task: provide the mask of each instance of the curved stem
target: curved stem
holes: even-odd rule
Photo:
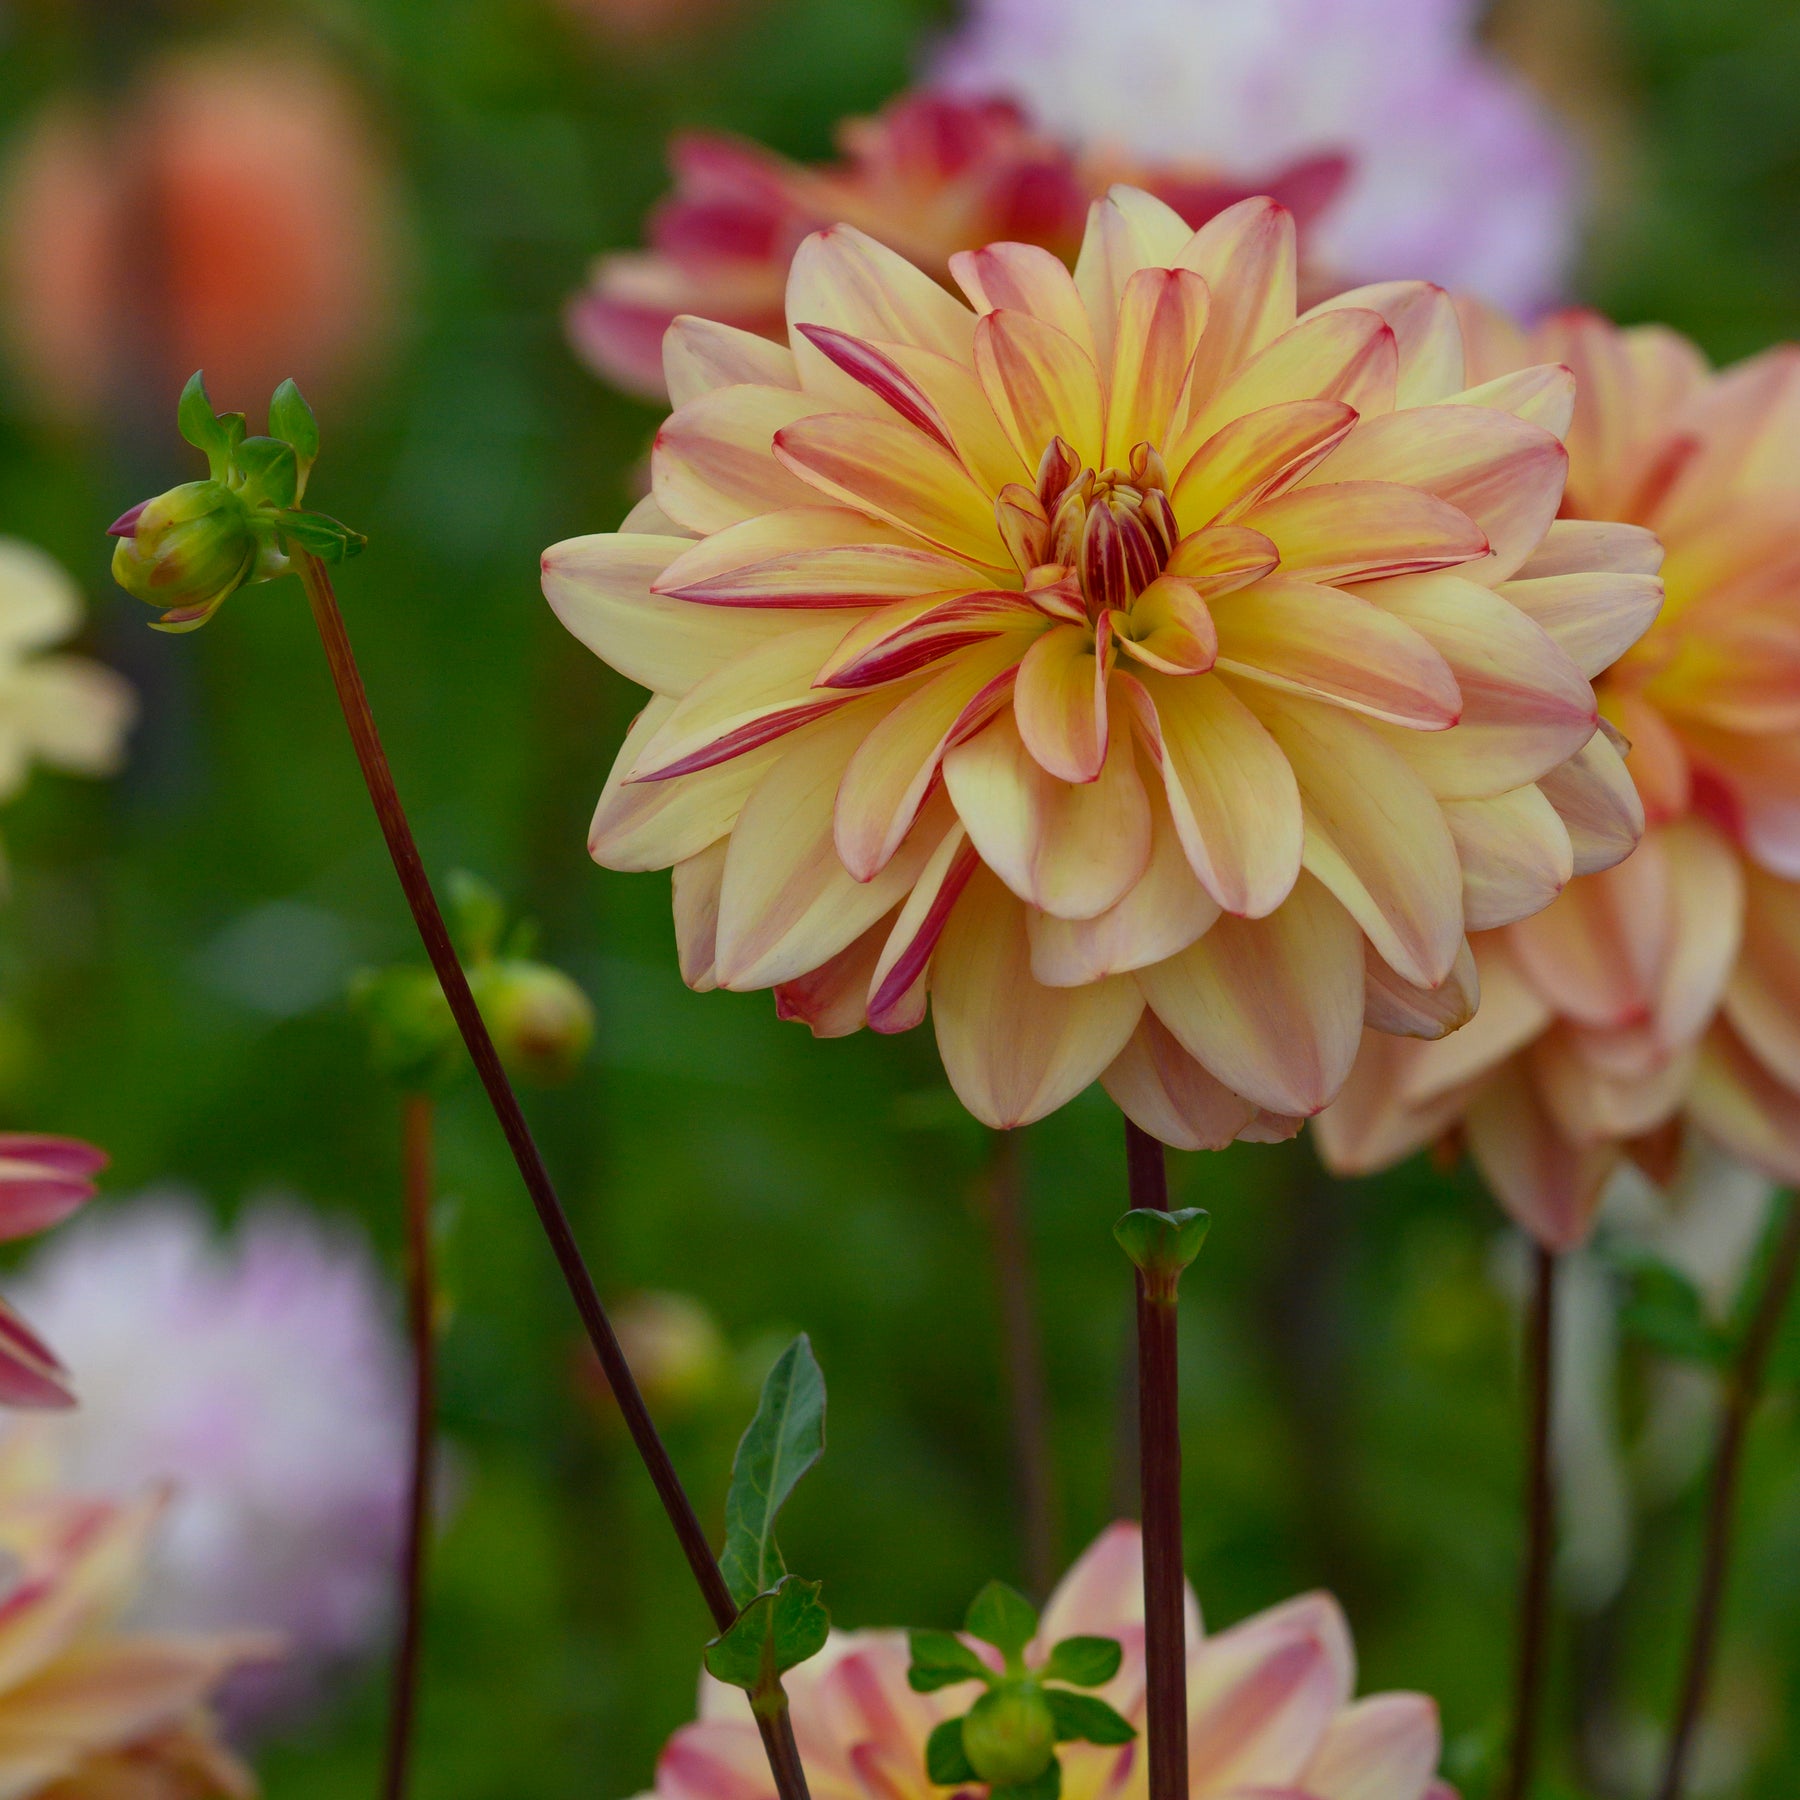
[[[628,1430],[653,1483],[717,1629],[727,1630],[738,1614],[715,1556],[654,1423],[605,1311],[570,1224],[472,994],[450,938],[397,791],[328,574],[317,558],[303,551],[296,560],[357,758],[394,866],[420,936]],[[778,1723],[759,1720],[781,1800],[807,1800],[797,1756],[786,1757]]]
[[[1657,1794],[1659,1800],[1680,1800],[1711,1677],[1729,1568],[1737,1497],[1749,1424],[1761,1397],[1772,1352],[1800,1270],[1800,1203],[1790,1199],[1763,1288],[1728,1381],[1709,1491],[1701,1573],[1670,1744]]]
[[[1533,1243],[1533,1284],[1528,1318],[1525,1366],[1529,1389],[1528,1446],[1525,1501],[1527,1536],[1517,1616],[1517,1649],[1513,1744],[1501,1800],[1525,1800],[1532,1781],[1547,1665],[1549,1608],[1554,1539],[1554,1492],[1551,1447],[1553,1399],[1556,1254],[1540,1244]]]
[[[1182,1552],[1181,1461],[1178,1406],[1177,1315],[1174,1280],[1153,1288],[1141,1270],[1136,1276],[1137,1295],[1140,1499],[1143,1529],[1149,1800],[1188,1800],[1188,1772],[1184,1565]],[[1127,1119],[1125,1129],[1131,1207],[1168,1210],[1164,1145]]]
[[[431,1255],[432,1142],[433,1128],[432,1101],[424,1094],[412,1094],[403,1102],[403,1154],[408,1318],[414,1361],[411,1457],[405,1531],[400,1568],[401,1618],[392,1676],[383,1792],[384,1800],[402,1800],[408,1788],[421,1647],[426,1550],[430,1519],[435,1401],[435,1287]]]

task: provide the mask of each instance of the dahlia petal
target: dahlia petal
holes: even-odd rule
[[[1178,956],[1138,971],[1136,978],[1152,1011],[1217,1079],[1258,1105],[1286,1115],[1311,1115],[1329,1102],[1350,1071],[1360,1033],[1364,994],[1361,935],[1354,921],[1321,884],[1302,874],[1287,900],[1265,919],[1222,918]]]
[[[1177,472],[1170,499],[1179,520],[1199,525],[1233,517],[1289,488],[1340,443],[1358,421],[1355,410],[1335,400],[1304,400],[1279,403],[1235,418],[1208,439]]]
[[[1459,944],[1450,974],[1433,988],[1412,984],[1399,977],[1370,944],[1365,949],[1365,975],[1364,1024],[1369,1029],[1386,1034],[1434,1042],[1463,1027],[1474,1017],[1481,999],[1479,972],[1473,952],[1466,938]]]
[[[944,760],[945,778],[956,812],[985,861],[1021,899],[1064,918],[1092,918],[1117,903],[1142,876],[1150,857],[1152,830],[1149,802],[1135,768],[1135,750],[1121,718],[1108,733],[1108,753],[1097,780],[1076,787],[1047,773],[1027,749],[1012,716],[1002,716],[977,736],[949,751]]]
[[[766,613],[717,614],[652,592],[652,585],[686,548],[689,541],[652,536],[605,534],[569,540],[553,546],[542,555],[542,590],[558,618],[579,641],[630,680],[662,694],[679,697],[742,656],[791,628],[791,621]]]
[[[39,1410],[58,1410],[74,1406],[77,1402],[66,1371],[56,1357],[5,1301],[0,1299],[0,1405],[13,1408]]]
[[[672,873],[672,906],[680,972],[685,983],[696,992],[712,992],[717,986],[715,966],[719,897],[729,839],[723,836],[704,850],[674,865]]]
[[[1072,274],[1060,258],[1043,246],[1019,243],[996,243],[977,250],[956,252],[949,260],[950,272],[979,314],[1005,310],[1027,314],[1071,337],[1094,361],[1094,347],[1087,313]]]
[[[1164,575],[1157,578],[1132,601],[1128,611],[1110,614],[1114,639],[1137,660],[1156,670],[1173,675],[1203,674],[1213,666],[1218,655],[1218,636],[1210,611],[1193,584],[1174,576]]]
[[[1464,343],[1455,305],[1444,289],[1426,281],[1400,280],[1367,285],[1335,295],[1314,307],[1306,317],[1321,316],[1340,309],[1370,310],[1382,316],[1394,332],[1398,357],[1394,406],[1409,409],[1449,398],[1465,385]]]
[[[1364,1176],[1389,1167],[1440,1136],[1458,1120],[1466,1095],[1458,1088],[1416,1105],[1404,1100],[1401,1087],[1407,1067],[1429,1046],[1373,1030],[1365,1032],[1353,1071],[1337,1098],[1311,1121],[1314,1144],[1324,1165],[1338,1176]]]
[[[1060,434],[1083,462],[1093,462],[1099,455],[1104,426],[1104,403],[1098,368],[1076,339],[1026,313],[1003,310],[984,314],[976,326],[973,354],[975,370],[992,411],[1023,461],[1034,471],[1046,447]]]
[[[1655,575],[1662,569],[1664,549],[1656,535],[1645,527],[1619,523],[1560,518],[1552,522],[1537,548],[1517,572],[1520,580],[1607,571],[1630,575]]]
[[[1569,453],[1553,434],[1510,413],[1461,405],[1420,406],[1365,420],[1301,486],[1364,480],[1397,483],[1437,497],[1473,521],[1488,543],[1488,555],[1469,563],[1462,573],[1490,585],[1513,576],[1542,540],[1561,502]]]
[[[1183,537],[1172,552],[1164,572],[1188,582],[1204,599],[1226,594],[1260,580],[1278,569],[1280,558],[1276,546],[1262,534],[1239,525],[1215,524]]]
[[[1213,603],[1220,669],[1233,676],[1323,700],[1418,731],[1439,731],[1454,725],[1462,714],[1462,697],[1455,678],[1441,653],[1420,633],[1358,593],[1275,576]]]
[[[1211,674],[1176,679],[1147,671],[1140,677],[1120,676],[1119,681],[1160,764],[1171,812],[1190,862],[1201,883],[1225,912],[1257,918],[1270,913],[1288,896],[1300,871],[1302,831],[1300,796],[1290,765],[1263,725],[1222,680]]]
[[[1525,1071],[1515,1063],[1501,1066],[1471,1099],[1464,1117],[1469,1149],[1492,1193],[1516,1224],[1547,1250],[1562,1254],[1580,1247],[1588,1238],[1605,1180],[1619,1160],[1619,1151],[1610,1145],[1575,1145],[1559,1130]]]
[[[1279,548],[1284,573],[1320,582],[1363,581],[1469,563],[1486,556],[1489,542],[1477,525],[1454,505],[1418,488],[1387,480],[1332,481],[1306,484],[1249,509],[1240,522],[1267,535]],[[1327,462],[1330,467],[1356,442],[1355,431]]]
[[[1082,625],[1066,624],[1054,626],[1033,641],[1020,664],[1014,694],[1014,717],[1024,745],[1045,770],[1066,782],[1085,783],[1098,778],[1108,749],[1106,672],[1095,634]]]
[[[1163,444],[1208,319],[1209,297],[1206,283],[1189,269],[1141,269],[1127,281],[1122,296],[1107,391],[1103,466],[1124,467],[1139,443]]]
[[[1574,875],[1574,858],[1568,829],[1544,793],[1533,784],[1487,799],[1446,802],[1442,807],[1461,866],[1464,922],[1469,930],[1484,930],[1508,925],[1541,911],[1562,892]]]
[[[677,409],[717,389],[746,385],[798,390],[800,383],[793,355],[787,347],[758,334],[707,318],[681,314],[672,321],[664,336],[662,350],[664,377],[671,407]]]
[[[618,526],[619,533],[627,535],[645,535],[678,538],[689,545],[697,541],[695,534],[669,517],[662,510],[652,494],[645,494],[629,510]]]
[[[1456,730],[1439,733],[1407,733],[1400,747],[1432,789],[1444,798],[1482,798],[1532,783],[1582,749],[1599,720],[1591,687],[1571,660],[1540,626],[1488,589],[1449,573],[1398,578],[1364,590],[1368,598],[1424,636],[1442,654],[1457,682],[1464,708]]]
[[[921,545],[913,535],[849,508],[810,505],[783,509],[749,519],[685,546],[652,583],[657,594],[710,606],[784,609],[864,607],[896,599],[982,586],[988,578],[985,572]]]
[[[1651,627],[1663,603],[1663,582],[1659,576],[1602,571],[1510,580],[1496,590],[1541,626],[1590,680],[1608,668]]]
[[[1101,1078],[1108,1095],[1135,1124],[1163,1143],[1182,1150],[1223,1149],[1256,1119],[1257,1107],[1219,1082],[1182,1047],[1153,1013],[1146,1010],[1130,1040]]]
[[[1741,956],[1731,974],[1724,1001],[1724,1014],[1747,1049],[1782,1085],[1800,1091],[1800,889],[1753,866],[1746,871],[1746,897]]]
[[[895,525],[943,551],[995,570],[1010,567],[1010,559],[994,522],[992,502],[981,491],[958,458],[931,439],[899,422],[844,414],[824,414],[801,420],[775,433],[774,456],[806,488]]]
[[[984,646],[959,659],[896,704],[871,729],[849,758],[835,802],[835,841],[839,857],[855,880],[869,880],[888,864],[906,837],[939,774],[941,759],[970,703],[1017,654],[1010,646]]]
[[[1716,1024],[1701,1046],[1689,1093],[1689,1113],[1700,1128],[1730,1153],[1781,1182],[1800,1181],[1800,1109],[1795,1092],[1761,1063],[1727,1024]]]
[[[1254,197],[1225,208],[1197,229],[1174,260],[1177,266],[1202,276],[1212,294],[1210,317],[1192,363],[1189,412],[1201,410],[1233,373],[1296,322],[1297,256],[1293,215],[1268,197]]]
[[[930,994],[939,1050],[950,1082],[969,1112],[996,1129],[1025,1124],[1056,1109],[1100,1076],[1128,1040],[1142,1010],[1142,997],[1130,978],[1118,977],[1077,989],[1049,989],[1033,980],[1023,906],[989,870],[978,870],[954,908],[930,962]]]
[[[867,1001],[879,954],[893,926],[892,916],[877,921],[855,940],[820,965],[774,986],[777,1016],[782,1020],[805,1023],[816,1039],[832,1039],[852,1035],[868,1024]]]
[[[1091,204],[1073,278],[1088,318],[1096,366],[1110,367],[1120,305],[1129,279],[1143,267],[1172,267],[1193,232],[1173,209],[1139,190],[1121,186]]]
[[[1372,1696],[1346,1706],[1331,1720],[1300,1781],[1305,1791],[1321,1800],[1427,1800],[1441,1752],[1442,1736],[1436,1703],[1423,1694],[1392,1692]]]
[[[1680,1106],[1691,1078],[1693,1055],[1689,1049],[1670,1057],[1649,1055],[1635,1040],[1651,1036],[1647,1030],[1621,1034],[1628,1042],[1622,1046],[1601,1045],[1602,1059],[1588,1054],[1594,1044],[1588,1034],[1551,1033],[1532,1048],[1527,1061],[1531,1080],[1558,1133],[1574,1144],[1618,1143],[1647,1134],[1672,1119]],[[1622,1076],[1607,1066],[1602,1058],[1618,1048],[1645,1065]]]
[[[1450,403],[1480,407],[1510,413],[1548,431],[1559,438],[1566,438],[1573,414],[1577,385],[1572,371],[1560,364],[1542,364],[1518,369],[1450,396]]]
[[[1661,834],[1665,845],[1672,913],[1671,944],[1656,997],[1654,1022],[1659,1043],[1670,1051],[1694,1042],[1721,1004],[1739,956],[1746,920],[1746,877],[1742,859],[1722,834],[1700,820],[1691,819],[1668,826]]]
[[[980,865],[980,859],[960,823],[952,825],[932,854],[905,901],[883,947],[868,984],[868,1014],[871,1027],[880,1033],[907,1029],[919,1021],[911,1002],[923,999],[923,982],[930,960],[958,898]]]
[[[706,394],[673,412],[658,432],[651,456],[653,496],[668,517],[702,535],[776,509],[815,502],[815,494],[775,458],[772,447],[778,431],[822,410],[819,398],[784,388],[740,385]]]
[[[1416,986],[1435,987],[1448,977],[1463,938],[1462,881],[1455,845],[1436,800],[1399,755],[1369,728],[1337,708],[1264,690],[1254,708],[1288,759],[1300,787],[1305,825],[1303,866],[1335,895],[1397,974]]]
[[[1485,934],[1474,945],[1481,1005],[1468,1023],[1432,1041],[1417,1045],[1417,1055],[1409,1059],[1397,1093],[1406,1105],[1424,1106],[1485,1076],[1539,1036],[1554,1021],[1554,1011],[1520,973],[1502,935]]]
[[[1463,336],[1467,379],[1472,382],[1483,382],[1500,377],[1531,362],[1532,347],[1525,331],[1511,316],[1489,303],[1461,293],[1454,300]]]
[[[732,1709],[729,1715],[705,1716],[709,1686],[702,1684],[702,1720],[680,1727],[670,1738],[657,1762],[654,1793],[662,1800],[765,1800],[769,1785],[768,1769],[757,1730],[752,1721],[735,1716],[748,1710],[740,1691],[728,1688],[720,1698]]]
[[[59,1224],[96,1195],[92,1172],[106,1164],[106,1154],[74,1140],[37,1138],[22,1134],[0,1134],[0,1242],[33,1235]],[[59,1147],[66,1147],[71,1167],[58,1167],[52,1159]],[[99,1161],[74,1167],[74,1152]]]
[[[1633,851],[1645,829],[1645,809],[1629,770],[1604,733],[1597,730],[1582,750],[1538,780],[1537,786],[1558,813],[1570,838],[1575,875],[1586,875],[1615,866]]]
[[[1017,661],[1032,639],[1046,627],[1046,616],[1016,590],[988,590],[924,596],[890,605],[854,624],[819,667],[813,683],[819,688],[854,689],[880,685],[919,671],[963,649],[1000,637],[1010,641],[1010,660]]]
[[[616,870],[638,872],[669,867],[696,855],[730,831],[746,798],[786,745],[771,743],[696,774],[664,782],[630,782],[632,764],[667,722],[677,702],[657,697],[635,719],[605,784],[590,827],[587,849],[597,863]]]
[[[721,888],[716,946],[716,971],[720,987],[741,991],[773,986],[799,976],[837,954],[902,900],[949,822],[935,822],[929,808],[902,849],[869,881],[860,883],[844,868],[834,844],[834,802],[848,760],[868,732],[870,720],[860,706],[824,722],[814,735],[787,750],[752,791],[733,828]]]
[[[1207,930],[1219,914],[1219,908],[1195,878],[1159,785],[1147,787],[1152,830],[1150,861],[1134,886],[1113,906],[1090,919],[1066,919],[1035,909],[1028,914],[1033,972],[1038,980],[1048,986],[1079,986],[1113,974],[1124,973],[1176,954]]]

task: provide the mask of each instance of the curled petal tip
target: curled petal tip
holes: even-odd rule
[[[148,502],[140,501],[119,516],[106,530],[106,535],[121,538],[128,538],[134,535],[138,520]]]

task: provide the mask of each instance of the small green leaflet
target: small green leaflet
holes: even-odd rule
[[[1045,1691],[1055,1721],[1057,1742],[1083,1741],[1104,1745],[1125,1744],[1137,1736],[1136,1728],[1107,1703],[1096,1696],[1051,1687]]]
[[[764,1383],[757,1411],[738,1446],[726,1502],[726,1541],[719,1565],[735,1602],[743,1609],[778,1583],[787,1571],[773,1534],[777,1516],[799,1480],[822,1454],[825,1442],[825,1383],[808,1338],[803,1332],[778,1358]]]
[[[951,1632],[921,1629],[909,1632],[911,1661],[908,1673],[909,1686],[916,1692],[928,1692],[973,1680],[991,1684],[996,1677],[976,1653]]]
[[[1010,1663],[1018,1658],[1035,1633],[1037,1626],[1037,1612],[1025,1597],[1006,1584],[996,1580],[988,1583],[971,1602],[965,1618],[965,1629],[970,1635],[999,1649]]]
[[[1079,1687],[1096,1687],[1104,1685],[1117,1674],[1122,1662],[1122,1649],[1117,1639],[1101,1636],[1074,1636],[1058,1641],[1037,1673],[1040,1680],[1064,1682]]]
[[[773,1590],[756,1596],[727,1630],[708,1644],[703,1655],[706,1668],[717,1680],[747,1691],[754,1699],[774,1693],[781,1674],[818,1653],[826,1643],[830,1624],[828,1612],[819,1599],[820,1584],[785,1575]]]

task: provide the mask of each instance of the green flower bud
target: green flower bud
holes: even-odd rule
[[[1006,1681],[979,1698],[961,1723],[964,1752],[979,1777],[993,1786],[1008,1786],[1034,1781],[1049,1767],[1055,1752],[1055,1721],[1045,1693],[1034,1679]]]
[[[569,1080],[591,1044],[595,1026],[593,1006],[581,989],[561,971],[543,964],[513,959],[499,959],[470,969],[471,988],[502,1059],[521,1076],[546,1086]]]
[[[129,511],[109,529],[118,541],[112,560],[112,575],[125,590],[149,604],[165,609],[160,626],[173,631],[190,630],[205,622],[222,601],[248,580],[280,571],[262,565],[279,554],[242,497],[226,484],[211,479],[185,483]]]

